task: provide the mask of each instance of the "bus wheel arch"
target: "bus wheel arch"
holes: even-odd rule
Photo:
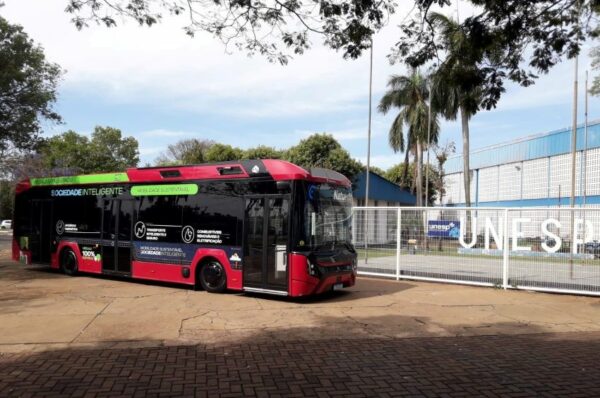
[[[207,292],[216,293],[223,293],[227,288],[227,272],[225,266],[216,258],[212,256],[206,256],[201,259],[197,265],[195,271],[195,283],[197,288],[200,287]]]
[[[62,272],[67,275],[72,276],[76,275],[78,271],[78,267],[79,263],[77,254],[71,247],[66,246],[61,249],[59,256],[59,266]]]

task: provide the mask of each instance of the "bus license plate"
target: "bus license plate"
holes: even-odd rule
[[[343,287],[343,283],[337,283],[333,285],[333,289],[334,291],[338,290],[342,290],[344,286]]]

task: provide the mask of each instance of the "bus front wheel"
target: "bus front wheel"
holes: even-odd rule
[[[220,293],[226,291],[227,278],[225,269],[221,263],[216,260],[210,260],[202,264],[199,273],[199,278],[202,288],[208,292],[215,293]]]
[[[73,276],[77,274],[78,268],[78,264],[77,257],[74,251],[70,249],[64,249],[61,255],[60,265],[63,272],[69,276]]]

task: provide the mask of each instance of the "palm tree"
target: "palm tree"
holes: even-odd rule
[[[422,75],[418,70],[413,70],[409,76],[393,75],[388,82],[388,90],[381,99],[378,107],[379,111],[385,114],[393,107],[399,109],[399,113],[395,118],[390,128],[388,137],[391,148],[396,152],[405,151],[405,174],[408,169],[409,151],[414,155],[416,166],[414,183],[417,193],[417,206],[421,206],[423,201],[422,183],[423,173],[422,167],[423,153],[428,144],[433,144],[437,143],[439,134],[439,121],[436,113],[432,112],[429,142],[427,141],[429,116],[428,112],[429,88],[430,80]],[[403,130],[405,124],[408,128],[406,146]]]
[[[446,52],[446,57],[438,66],[432,77],[434,89],[434,102],[445,118],[453,121],[460,115],[462,134],[463,172],[464,180],[465,203],[468,208],[471,204],[470,182],[471,178],[470,171],[469,119],[479,111],[481,103],[481,88],[482,80],[480,70],[475,60],[479,59],[483,48],[474,48],[458,22],[442,14],[432,13],[428,20],[440,35],[442,44]]]

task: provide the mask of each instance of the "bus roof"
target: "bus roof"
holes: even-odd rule
[[[79,185],[126,182],[140,183],[147,182],[200,180],[248,178],[271,176],[275,181],[290,180],[306,180],[316,182],[325,182],[349,187],[351,183],[345,176],[332,170],[317,168],[312,168],[308,170],[287,161],[274,159],[266,159],[262,160],[246,160],[199,164],[195,165],[159,166],[153,167],[129,168],[125,172],[56,177],[35,178],[24,180],[17,185],[17,193],[36,186],[73,185]]]

